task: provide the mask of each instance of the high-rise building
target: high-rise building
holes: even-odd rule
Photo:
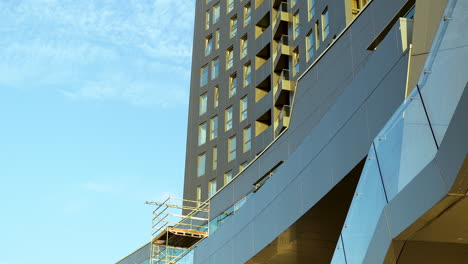
[[[192,248],[193,263],[430,263],[465,263],[468,250],[466,198],[468,190],[468,141],[465,137],[468,133],[468,92],[465,88],[468,84],[468,35],[463,33],[468,25],[468,1],[462,0],[220,0],[197,0],[195,22],[184,193],[184,199],[210,202],[209,236]]]

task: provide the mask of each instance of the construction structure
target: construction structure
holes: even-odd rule
[[[148,201],[145,203],[157,206],[153,211],[151,249],[150,264],[167,264],[182,263],[181,261],[186,255],[196,244],[209,235],[209,221],[210,205],[209,201],[204,202],[200,202],[183,199],[174,198],[169,196],[164,202],[156,202]]]

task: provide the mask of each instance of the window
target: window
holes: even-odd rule
[[[251,19],[251,7],[250,3],[248,4],[244,7],[244,26],[248,25],[250,23]]]
[[[231,180],[232,181],[233,176],[232,171],[228,171],[230,172],[226,172],[224,175],[224,185],[228,184]]]
[[[235,36],[237,33],[237,16],[233,16],[235,17],[231,18],[230,25],[230,36],[231,38]]]
[[[229,89],[229,98],[235,95],[236,94],[237,86],[237,74],[232,74],[234,75],[230,76]]]
[[[227,131],[231,129],[232,128],[232,124],[233,110],[232,106],[231,106],[225,110],[225,131]]]
[[[203,86],[207,84],[208,82],[208,65],[206,65],[202,67],[201,70],[200,86]]]
[[[251,65],[249,61],[244,67],[244,87],[248,86],[250,84],[251,80]]]
[[[220,36],[219,35],[220,33],[218,28],[215,32],[215,49],[219,49]]]
[[[296,13],[293,18],[294,30],[294,38],[296,39],[300,34],[300,24],[299,13]]]
[[[205,173],[206,158],[206,154],[205,153],[198,155],[197,166],[197,176],[199,177],[204,175]]]
[[[309,19],[310,21],[315,14],[315,0],[308,0],[308,7]]]
[[[313,58],[314,52],[314,36],[312,31],[310,31],[306,37],[306,41],[307,57],[307,61],[308,61]]]
[[[232,161],[232,160],[236,159],[236,136],[234,136],[228,139],[228,162]]]
[[[322,18],[321,16],[322,22],[322,40],[325,40],[329,33],[329,15],[328,8],[326,8],[322,14]]]
[[[199,99],[199,115],[202,115],[206,113],[207,109],[207,93],[205,93],[201,95]]]
[[[205,29],[209,29],[210,25],[210,11],[208,11],[210,10],[206,11],[205,20]]]
[[[248,162],[245,162],[239,165],[239,172],[243,171],[247,166],[248,164]]]
[[[233,66],[234,58],[234,52],[233,47],[231,47],[227,49],[226,54],[226,56],[227,60],[226,58],[227,63],[226,68],[227,70],[231,68]]]
[[[218,116],[214,116],[210,121],[210,140],[217,138],[218,132]]]
[[[213,24],[218,22],[220,17],[220,4],[218,3],[213,6]]]
[[[294,72],[294,76],[299,73],[300,69],[300,59],[298,50],[296,49],[293,53],[293,58]]]
[[[320,33],[319,29],[320,29],[319,25],[319,21],[317,20],[315,23],[315,37],[316,49],[319,49],[320,45]]]
[[[241,58],[244,58],[248,53],[248,39],[246,34],[245,36],[241,38]]]
[[[215,86],[214,89],[214,108],[218,107],[219,103],[219,86]]]
[[[197,186],[196,189],[196,197],[197,207],[201,206],[200,205],[201,199],[201,186]]]
[[[247,95],[240,100],[240,121],[247,119],[248,111],[248,100]]]
[[[217,168],[217,147],[215,146],[212,151],[213,151],[212,162],[212,170],[216,170]]]
[[[207,56],[211,54],[213,41],[211,34],[210,36],[208,36],[205,40],[205,56]]]
[[[354,19],[357,15],[367,3],[367,0],[352,0],[352,15]]]
[[[212,62],[211,67],[211,78],[212,80],[217,78],[219,74],[219,58],[215,58]]]
[[[217,186],[216,179],[214,179],[208,182],[208,197],[211,198],[216,192]]]
[[[227,5],[227,13],[231,12],[234,8],[234,0],[228,0]]]
[[[207,124],[206,122],[200,125],[199,124],[198,133],[198,144],[199,146],[205,144],[206,142]]]
[[[251,127],[249,126],[250,127],[246,127],[243,132],[243,151],[246,152],[250,150],[251,148]]]

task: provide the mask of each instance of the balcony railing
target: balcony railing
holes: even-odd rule
[[[275,16],[272,24],[275,26],[276,26],[276,22],[280,20],[281,14],[283,12],[288,12],[288,3],[283,1],[284,2],[281,2],[278,8],[277,15]]]
[[[277,103],[278,99],[283,91],[292,91],[293,87],[290,78],[290,71],[286,69],[284,69],[280,74],[277,81],[274,86],[273,93],[275,103],[276,101]]]
[[[274,52],[273,57],[276,58],[276,57],[281,50],[283,44],[284,45],[288,45],[289,41],[287,40],[289,40],[289,36],[287,35],[282,35],[278,41],[278,43],[277,47]]]
[[[281,131],[285,128],[289,126],[289,120],[291,109],[292,108],[288,105],[284,105],[281,110],[278,114],[276,119],[275,122],[275,133],[277,137]]]

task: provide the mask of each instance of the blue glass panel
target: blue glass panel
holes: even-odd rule
[[[347,264],[356,263],[362,263],[375,230],[378,221],[382,211],[387,202],[385,198],[384,190],[373,146],[371,146],[366,163],[364,167],[353,199],[342,231],[343,244],[345,248]]]
[[[389,200],[393,199],[397,193],[401,191],[433,158],[437,152],[437,148],[419,95],[416,88],[410,95],[407,100],[396,112],[378,136],[374,141],[386,192]]]
[[[346,261],[344,251],[342,245],[343,245],[341,237],[341,235],[338,241],[332,260],[330,263],[333,264],[346,264]]]

